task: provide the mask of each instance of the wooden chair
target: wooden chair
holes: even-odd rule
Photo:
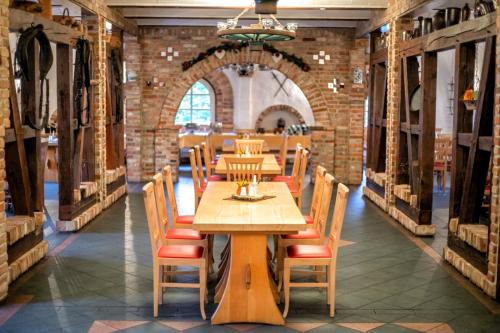
[[[299,172],[301,157],[302,152],[303,148],[300,144],[297,144],[295,153],[294,157],[294,161],[291,175],[289,176],[284,175],[278,176],[273,177],[273,181],[281,181],[290,183],[294,181],[296,178]]]
[[[315,176],[314,188],[311,203],[310,211],[308,215],[304,215],[305,220],[308,226],[315,226],[317,218],[319,215],[318,213],[320,208],[320,204],[322,199],[322,195],[325,182],[326,169],[321,166],[317,166]]]
[[[201,315],[204,320],[206,319],[205,311],[204,307],[206,298],[206,282],[207,278],[206,269],[206,261],[203,247],[195,245],[167,245],[166,239],[162,237],[161,228],[162,228],[157,209],[154,191],[154,185],[150,182],[143,187],[143,191],[145,208],[152,249],[153,265],[153,314],[155,318],[158,316],[158,305],[163,303],[163,290],[167,288],[195,288],[199,289],[199,302]],[[174,282],[164,278],[185,273],[176,269],[180,266],[184,266],[197,267],[199,272],[199,283],[186,283]]]
[[[278,238],[278,249],[277,260],[278,276],[281,284],[283,273],[283,260],[285,253],[287,247],[293,245],[320,245],[324,243],[325,233],[334,185],[334,177],[329,174],[324,175],[323,188],[315,222],[312,228],[309,228],[303,231],[299,231],[297,234],[283,235]]]
[[[181,228],[193,225],[192,224],[194,219],[194,215],[179,215],[177,206],[176,201],[173,182],[172,178],[172,174],[171,165],[166,165],[163,170],[163,175],[165,183],[167,189],[167,193],[169,202],[170,212],[172,219],[172,224],[173,228]]]
[[[158,217],[162,227],[160,231],[163,238],[167,239],[167,244],[190,245],[196,245],[201,246],[204,248],[207,261],[207,266],[211,261],[211,247],[209,246],[210,240],[207,236],[202,234],[198,231],[194,230],[191,228],[186,228],[187,225],[180,227],[170,227],[166,200],[162,174],[158,173],[153,178],[154,190],[156,202],[156,206],[158,211]],[[211,266],[207,267],[209,272],[211,271]]]
[[[226,172],[227,181],[236,181],[245,180],[252,181],[254,175],[256,175],[259,182],[262,175],[262,169],[263,157],[251,157],[247,158],[241,157],[240,158],[236,157],[231,158],[229,157],[225,157],[226,168],[227,174]]]
[[[282,142],[280,148],[280,154],[275,156],[277,163],[281,166],[282,170],[282,176],[285,176],[286,172],[286,165],[288,150],[288,135],[285,131],[282,137]]]
[[[434,171],[437,175],[436,179],[439,190],[444,191],[446,190],[446,174],[451,161],[452,147],[452,141],[450,136],[442,135],[438,135],[435,139],[435,146],[434,167]]]
[[[304,185],[305,179],[305,175],[308,165],[309,152],[307,150],[303,149],[301,154],[299,171],[297,177],[295,177],[292,183],[287,183],[289,187],[291,193],[293,197],[296,201],[299,209],[302,209],[302,193]]]
[[[344,184],[339,184],[337,192],[332,222],[327,243],[319,245],[291,245],[286,248],[286,256],[284,260],[284,268],[283,277],[285,306],[283,315],[286,319],[289,310],[290,292],[290,288],[327,288],[327,303],[330,308],[330,317],[334,317],[335,307],[335,291],[336,265],[338,254],[338,250],[344,218],[345,212],[347,205],[349,189]],[[298,266],[321,266],[326,268],[326,278],[327,282],[290,282],[290,277],[292,269]]]
[[[199,202],[200,201],[202,196],[205,189],[205,184],[202,178],[200,181],[197,163],[194,149],[190,149],[189,152],[189,156],[190,160],[191,170],[193,180],[195,199],[195,210],[197,209]]]
[[[204,141],[201,145],[201,149],[203,153],[203,159],[205,163],[205,167],[206,177],[207,181],[220,181],[225,180],[224,178],[218,175],[211,174],[214,170],[217,163],[218,162],[212,163],[215,161],[212,161],[210,155],[210,151],[206,143]],[[195,152],[196,154],[196,149]]]
[[[264,140],[250,140],[238,139],[236,140],[235,141],[235,153],[244,153],[248,150],[251,155],[261,155],[263,150],[264,142]]]

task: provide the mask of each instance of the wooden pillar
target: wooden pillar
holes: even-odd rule
[[[419,217],[419,224],[431,224],[432,218],[432,214],[434,171],[434,150],[435,136],[436,90],[437,68],[437,52],[423,53],[422,60],[421,83],[422,91],[422,109],[419,116],[420,130],[418,155],[419,163],[419,172],[420,170],[418,189],[418,201],[420,210]]]
[[[74,153],[73,149],[74,135],[72,121],[74,117],[73,102],[73,89],[71,88],[72,82],[73,58],[71,46],[64,44],[57,44],[57,88],[58,94],[57,98],[58,104],[57,122],[59,147],[58,151],[59,169],[59,220],[72,220],[72,210],[74,202],[74,196],[73,192],[74,186],[74,172],[73,157]]]

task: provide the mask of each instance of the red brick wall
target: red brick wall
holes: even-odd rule
[[[204,79],[206,81],[211,85],[214,91],[215,97],[215,122],[222,122],[223,125],[233,125],[234,109],[234,100],[232,87],[230,81],[224,73],[220,71],[212,71],[205,76]]]
[[[352,87],[352,70],[354,66],[365,61],[363,42],[354,40],[355,33],[353,29],[301,29],[296,40],[284,43],[275,43],[276,48],[302,57],[311,67],[311,71],[306,73],[293,64],[283,60],[276,62],[269,53],[244,49],[238,54],[227,52],[223,58],[219,59],[213,55],[195,65],[187,71],[182,71],[182,62],[189,60],[209,48],[222,43],[215,35],[215,28],[185,27],[142,27],[137,47],[125,46],[130,52],[125,52],[126,61],[140,61],[141,72],[137,87],[133,89],[131,96],[137,100],[140,93],[140,105],[127,106],[127,119],[141,119],[141,128],[134,131],[134,134],[141,133],[141,138],[136,136],[126,140],[135,147],[140,146],[140,153],[135,150],[128,150],[128,158],[135,162],[129,166],[129,176],[133,175],[132,180],[147,179],[166,163],[178,164],[177,142],[174,121],[178,106],[183,96],[194,82],[209,75],[215,70],[227,64],[249,62],[264,64],[285,74],[301,88],[309,102],[313,111],[316,125],[324,128],[320,137],[328,143],[315,145],[317,151],[313,153],[313,164],[321,163],[341,181],[351,183],[358,183],[361,178],[361,166],[362,132],[357,127],[362,126],[362,116],[360,100],[364,98],[359,87]],[[334,94],[327,84],[335,78],[346,85],[338,94]],[[323,50],[331,57],[322,66],[312,57]],[[167,52],[173,59],[162,56],[162,52]],[[338,144],[334,144],[338,132],[340,140]],[[129,88],[125,96],[129,98]],[[151,81],[149,87],[145,81]]]

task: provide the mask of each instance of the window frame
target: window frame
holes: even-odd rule
[[[209,125],[214,122],[215,116],[215,94],[212,87],[206,80],[200,79],[193,84],[186,93],[183,97],[179,106],[177,110],[175,124],[176,125],[184,126],[189,123],[195,123],[198,125]],[[209,108],[205,108],[197,109],[193,108],[193,99],[197,96],[209,96]],[[193,121],[196,112],[207,111],[207,109],[210,113],[210,119],[209,123],[201,123]],[[180,110],[189,110],[189,121],[185,122],[177,122],[177,116]],[[203,93],[203,94],[193,92],[193,86],[198,83],[202,84],[207,91],[207,94]],[[182,101],[187,97],[185,96],[189,96],[189,108],[183,107],[181,108]]]

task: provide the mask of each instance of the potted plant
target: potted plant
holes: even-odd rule
[[[479,93],[478,92],[473,90],[474,89],[467,89],[464,94],[463,97],[463,101],[467,110],[472,111],[476,109],[477,107],[477,102]]]
[[[242,195],[242,189],[245,188],[245,195],[248,195],[249,191],[249,182],[246,180],[241,180],[237,182],[237,190],[236,194],[239,196]]]

